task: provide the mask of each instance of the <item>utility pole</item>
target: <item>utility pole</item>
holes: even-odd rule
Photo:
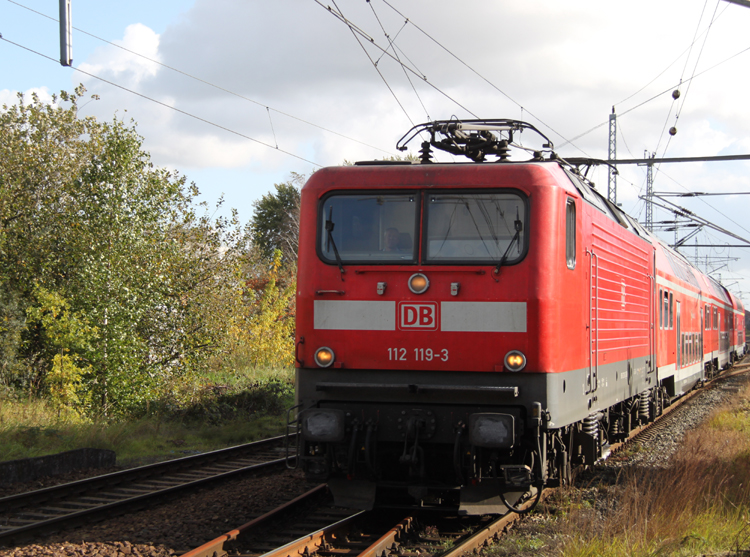
[[[608,156],[608,161],[616,160],[616,137],[617,133],[616,126],[616,121],[615,106],[612,107],[612,112],[609,117],[609,133]],[[617,171],[615,167],[611,166],[609,167],[608,190],[608,200],[615,205],[617,205],[617,183],[616,181]]]
[[[72,0],[59,0],[60,44],[60,62],[62,66],[72,66],[72,11],[71,4]]]

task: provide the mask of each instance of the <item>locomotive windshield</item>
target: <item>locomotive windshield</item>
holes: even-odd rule
[[[322,259],[331,264],[402,264],[431,263],[507,265],[517,263],[525,256],[527,239],[526,228],[527,207],[525,197],[513,192],[504,191],[466,192],[445,191],[438,193],[427,192],[391,193],[334,193],[324,198],[320,206],[318,234],[318,250]],[[420,209],[423,205],[424,217],[420,219]],[[420,231],[419,224],[421,220],[424,228]]]
[[[489,262],[511,264],[522,258],[525,251],[525,204],[521,196],[511,193],[448,193],[446,194],[429,194],[425,202],[427,223],[425,260],[429,262]]]
[[[319,235],[319,252],[323,259],[335,264],[339,258],[341,262],[382,263],[412,263],[416,261],[417,245],[417,222],[418,198],[416,194],[337,194],[327,197],[322,204],[321,209]]]

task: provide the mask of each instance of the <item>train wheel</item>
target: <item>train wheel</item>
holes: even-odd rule
[[[558,432],[554,436],[550,436],[550,441],[547,454],[554,455],[554,460],[551,467],[554,466],[554,470],[550,470],[550,475],[554,474],[558,481],[560,486],[567,486],[572,484],[572,459],[569,447],[564,441],[565,435]]]
[[[655,387],[652,394],[653,406],[653,410],[652,414],[653,418],[652,421],[658,417],[662,415],[664,407],[664,403],[661,389],[659,387]]]

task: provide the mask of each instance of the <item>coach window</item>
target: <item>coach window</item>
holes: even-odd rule
[[[712,325],[713,323],[713,328],[715,331],[718,327],[718,310],[715,306],[713,309],[713,318]]]
[[[569,269],[575,269],[576,263],[576,212],[575,201],[572,199],[568,199],[566,206],[566,264]]]
[[[661,288],[659,291],[659,299],[658,297],[659,303],[659,328],[663,330],[664,320],[664,310],[663,303],[661,302],[663,299],[663,291]]]
[[[673,330],[673,294],[671,291],[669,294],[669,328]]]
[[[710,328],[710,307],[706,304],[705,309],[704,330],[706,330]]]
[[[318,253],[325,262],[335,265],[339,263],[400,263],[415,263],[417,256],[417,214],[419,205],[417,193],[397,194],[375,192],[363,194],[336,193],[325,197],[320,206],[318,233]]]
[[[662,303],[662,308],[664,316],[664,329],[670,329],[669,322],[670,309],[669,306],[669,292],[666,290],[664,290],[664,295]]]
[[[527,246],[526,241],[528,228],[526,199],[518,194],[510,192],[488,192],[460,192],[430,193],[425,199],[426,235],[424,242],[425,260],[430,263],[476,263],[511,265],[520,261],[525,255]]]

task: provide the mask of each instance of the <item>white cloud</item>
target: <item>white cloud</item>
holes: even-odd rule
[[[80,64],[80,69],[84,71],[129,87],[137,87],[144,79],[156,77],[161,67],[150,60],[160,61],[159,46],[159,35],[144,25],[140,24],[131,24],[125,30],[123,40],[113,41],[116,46],[110,45],[98,48],[86,62]],[[133,51],[143,56],[136,56],[127,51]]]
[[[397,64],[364,39],[360,46],[349,29],[318,4],[307,0],[277,2],[236,2],[228,0],[199,0],[159,36],[141,23],[128,26],[118,44],[256,102],[251,102],[111,46],[99,48],[81,68],[199,118],[194,118],[90,78],[84,81],[90,92],[100,93],[102,100],[85,108],[103,118],[134,117],[157,164],[189,169],[246,169],[249,176],[287,171],[309,172],[312,165],[279,152],[284,150],[323,165],[382,157],[415,122],[456,116],[503,117],[526,119],[551,137],[563,155],[607,158],[607,120],[613,104],[618,112],[618,156],[635,159],[657,149],[658,156],[692,156],[749,152],[750,117],[745,98],[750,79],[750,53],[743,53],[750,10],[719,2],[707,40],[705,32],[714,13],[702,0],[633,1],[626,5],[588,0],[460,3],[450,0],[390,0],[404,15],[397,14],[380,0],[337,2],[346,17],[372,37],[375,43],[387,45],[381,24],[397,47],[400,59],[426,76],[430,84],[410,74],[411,84]],[[655,187],[661,190],[735,191],[750,188],[746,163],[723,167],[716,162],[697,165],[662,165]],[[618,196],[627,210],[640,211],[645,183],[644,167],[622,167]],[[727,215],[740,222],[750,199],[739,198],[725,206],[715,197],[716,211],[696,202],[693,209]],[[607,170],[593,171],[600,190],[606,191]],[[406,111],[406,115],[369,60],[368,53]],[[361,144],[304,123],[300,119],[358,140]],[[679,131],[672,139],[665,131],[675,124]],[[676,86],[682,94],[676,102],[670,94]],[[569,146],[566,141],[594,128]],[[266,147],[243,136],[271,145]]]
[[[24,100],[26,103],[30,102],[32,95],[36,94],[41,101],[47,103],[52,101],[52,96],[46,87],[38,87],[36,88],[31,88],[23,92]],[[2,89],[0,92],[0,107],[4,105],[10,106],[18,103],[18,92],[7,89]]]

